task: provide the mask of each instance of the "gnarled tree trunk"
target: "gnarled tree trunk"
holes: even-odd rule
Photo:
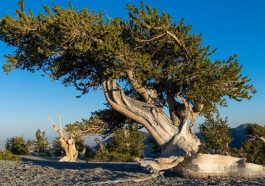
[[[63,149],[65,153],[65,156],[58,161],[69,162],[75,162],[77,160],[78,152],[77,150],[76,150],[74,137],[70,134],[69,138],[65,130],[62,128],[61,127],[59,128],[54,125],[53,126],[54,128],[57,133],[58,133],[59,137],[60,144]]]
[[[129,118],[132,119],[145,127],[158,144],[162,146],[162,151],[160,157],[152,161],[148,161],[137,159],[141,166],[148,168],[152,172],[158,172],[173,168],[181,174],[187,177],[225,176],[256,177],[265,177],[265,170],[263,166],[247,163],[242,159],[229,156],[201,154],[196,154],[199,148],[200,141],[192,131],[194,119],[199,113],[203,105],[195,104],[193,108],[183,99],[179,96],[179,100],[183,102],[185,117],[176,125],[174,118],[178,114],[176,110],[171,109],[172,113],[169,113],[174,117],[169,118],[162,109],[152,104],[153,102],[154,94],[148,94],[149,89],[140,89],[142,90],[137,92],[144,94],[146,103],[127,97],[117,84],[115,80],[105,80],[102,83],[107,102],[117,111]],[[147,95],[152,95],[152,99],[149,99]],[[188,120],[190,120],[190,126],[188,126]]]
[[[240,158],[230,157],[232,156],[219,155],[201,154],[197,154],[194,156],[186,159],[173,169],[185,177],[197,178],[218,177],[230,177],[253,178],[265,178],[265,167],[261,165],[257,165],[252,163],[246,163],[244,159]]]
[[[148,131],[156,141],[157,143],[163,147],[161,155],[162,157],[177,156],[185,156],[190,155],[197,152],[200,142],[198,138],[188,129],[187,122],[184,123],[180,129],[172,123],[172,120],[166,115],[162,109],[157,107],[152,104],[139,101],[131,98],[125,95],[124,93],[116,83],[115,80],[111,80],[107,81],[103,81],[103,87],[107,101],[112,107],[112,108],[130,118],[143,125]]]

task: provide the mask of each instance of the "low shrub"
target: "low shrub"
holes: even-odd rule
[[[265,165],[265,144],[260,138],[260,137],[265,138],[265,126],[260,125],[256,124],[251,124],[247,126],[246,133],[246,139],[242,145],[239,150],[239,154],[247,160],[247,162],[258,164]]]
[[[134,157],[127,153],[120,153],[113,151],[109,151],[105,146],[97,151],[92,159],[93,161],[110,162],[129,162],[134,161]]]
[[[24,136],[17,136],[7,139],[6,144],[6,150],[10,151],[11,152],[16,155],[28,155],[30,154],[28,145],[23,137]]]
[[[104,145],[102,141],[97,141],[98,145],[97,149],[95,153],[92,158],[92,160],[96,161],[117,162],[127,162],[134,161],[136,157],[139,158],[143,158],[144,146],[143,139],[144,141],[144,135],[140,132],[139,132],[137,127],[131,127],[129,128],[124,128],[118,129],[114,132],[113,132],[108,140],[109,141],[105,144]]]
[[[0,151],[0,160],[6,160],[19,161],[20,159],[20,157],[16,155],[15,156],[12,152],[8,151]]]
[[[220,116],[218,112],[216,115],[210,115],[206,117],[206,121],[199,126],[200,131],[204,138],[204,140],[200,148],[199,152],[202,153],[229,155],[231,150],[229,146],[232,140],[232,138],[229,132],[229,127],[227,118],[223,119]]]

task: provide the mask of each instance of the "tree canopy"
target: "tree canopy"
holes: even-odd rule
[[[6,150],[10,151],[11,152],[16,155],[28,155],[29,153],[28,145],[27,144],[23,136],[17,136],[9,138],[8,138],[5,145]]]
[[[35,150],[39,152],[41,155],[41,153],[45,153],[46,148],[47,150],[48,145],[48,141],[46,135],[46,134],[43,130],[42,133],[40,129],[38,129],[35,134],[36,138],[36,148]]]
[[[15,68],[25,69],[31,71],[42,70],[48,73],[53,79],[62,79],[64,84],[74,85],[83,93],[87,93],[90,89],[99,87],[103,78],[114,78],[130,82],[129,70],[135,81],[150,87],[155,88],[160,95],[160,103],[166,103],[163,96],[168,91],[173,94],[179,94],[192,102],[199,101],[208,106],[204,110],[214,108],[216,104],[226,105],[225,96],[238,100],[245,98],[251,98],[249,94],[254,92],[253,86],[248,84],[249,79],[241,75],[241,68],[234,55],[227,60],[211,61],[210,56],[215,52],[210,50],[210,46],[203,46],[201,35],[191,33],[191,25],[184,25],[184,19],[179,22],[171,20],[171,16],[162,11],[160,15],[156,8],[147,7],[142,3],[140,9],[132,5],[128,5],[129,20],[124,20],[117,18],[106,20],[101,12],[90,11],[85,9],[75,11],[71,4],[68,10],[54,5],[52,10],[45,6],[46,14],[39,14],[35,17],[30,10],[27,14],[24,9],[23,1],[20,1],[20,8],[16,13],[16,17],[5,16],[1,20],[0,39],[17,48],[15,52],[6,56],[7,63],[3,68],[7,72]]]
[[[74,134],[75,133],[76,133],[82,136],[84,136],[96,134],[101,134],[104,138],[108,137],[114,132],[122,128],[135,127],[139,129],[141,126],[136,123],[132,120],[128,118],[116,111],[110,108],[105,108],[107,109],[101,109],[91,113],[91,115],[89,119],[82,119],[81,121],[77,121],[73,123],[66,125],[67,131],[71,132],[71,128]]]
[[[205,152],[215,154],[223,154],[225,155],[230,154],[230,149],[229,144],[231,143],[232,139],[232,138],[229,132],[228,122],[228,118],[222,119],[219,114],[218,112],[215,116],[211,115],[207,116],[207,117],[206,121],[201,124],[200,124],[199,128],[201,133],[205,139],[204,138],[204,143],[201,147],[203,152]]]
[[[257,124],[250,124],[247,126],[246,133],[246,139],[242,145],[239,150],[239,154],[243,156],[248,162],[260,164],[265,164],[265,158],[264,160],[265,154],[265,126],[264,126]]]
[[[144,135],[142,132],[138,131],[137,127],[133,126],[131,126],[127,128],[121,128],[117,129],[111,134],[109,139],[104,143],[100,141],[98,141],[98,145],[97,150],[94,155],[93,160],[100,161],[134,161],[136,157],[138,158],[142,158],[144,154]]]
[[[127,8],[129,16],[128,21],[118,17],[111,19],[105,18],[102,12],[89,11],[89,9],[75,10],[71,4],[68,8],[61,8],[55,4],[51,9],[44,5],[46,13],[35,15],[31,11],[25,12],[24,7],[24,1],[19,1],[20,9],[16,11],[16,17],[6,16],[0,20],[0,39],[16,49],[13,53],[5,56],[7,63],[3,66],[5,73],[15,69],[21,69],[33,72],[42,71],[53,79],[59,80],[66,85],[72,85],[81,91],[81,95],[87,93],[92,89],[103,87],[106,98],[112,108],[129,118],[145,126],[150,133],[156,138],[160,145],[170,140],[177,132],[177,127],[171,125],[181,126],[188,119],[193,121],[198,114],[207,114],[217,110],[217,105],[227,106],[227,97],[239,101],[243,99],[250,99],[255,90],[248,77],[242,75],[242,67],[238,62],[235,54],[226,60],[212,60],[211,56],[216,52],[211,47],[202,45],[202,36],[191,32],[191,26],[185,24],[183,19],[179,21],[172,20],[171,16],[164,11],[160,13],[157,9],[146,5],[142,2],[139,8],[129,4]],[[165,107],[169,108],[170,120],[161,109]],[[157,132],[162,130],[168,135]]]

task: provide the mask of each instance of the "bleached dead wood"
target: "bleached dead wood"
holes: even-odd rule
[[[103,88],[105,92],[105,96],[108,102],[112,107],[114,109],[131,119],[134,120],[145,127],[159,145],[163,146],[163,152],[161,155],[166,157],[167,156],[179,155],[184,156],[192,154],[197,152],[199,144],[200,144],[199,139],[187,128],[188,122],[185,123],[180,130],[174,125],[169,117],[164,113],[163,109],[157,107],[151,104],[135,100],[125,95],[123,91],[120,89],[115,80],[111,80],[109,81],[103,81]]]
[[[185,177],[199,178],[208,177],[230,177],[253,178],[265,178],[265,168],[264,166],[251,163],[247,163],[244,159],[240,158],[236,158],[231,156],[220,155],[200,154],[200,153],[185,159],[184,161],[174,168],[174,170]]]
[[[228,176],[252,178],[260,177],[261,178],[265,177],[265,171],[264,166],[247,163],[242,159],[229,156],[201,154],[196,154],[199,148],[200,141],[193,132],[193,120],[199,113],[203,107],[203,104],[187,105],[186,101],[179,96],[179,100],[182,101],[185,108],[185,114],[186,118],[182,120],[179,126],[174,125],[174,122],[166,115],[162,109],[154,105],[154,101],[148,100],[146,95],[146,102],[139,101],[126,96],[123,91],[117,84],[115,80],[102,81],[102,83],[106,99],[113,109],[144,126],[159,145],[161,145],[162,149],[161,155],[158,159],[150,160],[137,160],[141,166],[146,167],[150,172],[159,174],[168,169],[172,169],[187,177]],[[139,89],[138,92],[144,94],[147,89]],[[134,82],[138,88],[138,82]]]
[[[158,173],[154,173],[154,174],[149,175],[151,176],[147,176],[140,178],[134,178],[124,179],[120,179],[108,181],[98,182],[90,185],[96,185],[111,184],[123,183],[128,182],[137,183],[146,181],[157,178],[157,177],[162,176],[162,175]]]
[[[77,160],[78,152],[76,149],[75,144],[75,140],[73,134],[67,134],[66,130],[61,126],[60,115],[59,117],[59,127],[57,127],[53,120],[49,118],[49,120],[53,126],[54,130],[57,132],[59,138],[60,144],[63,149],[65,153],[65,156],[58,161],[69,162],[74,162]]]

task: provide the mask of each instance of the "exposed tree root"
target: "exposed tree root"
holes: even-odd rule
[[[219,155],[201,154],[199,153],[192,157],[186,159],[173,169],[180,174],[185,177],[197,178],[210,177],[229,177],[252,178],[265,178],[265,166],[255,164],[251,163],[246,163],[244,159],[240,158],[236,158],[231,156]]]
[[[137,183],[149,180],[154,179],[160,176],[162,176],[163,179],[163,173],[165,172],[158,172],[154,173],[149,176],[141,178],[135,179],[137,178],[121,179],[110,181],[99,182],[91,184],[92,185],[96,185],[111,184],[115,184],[119,183],[130,182]]]
[[[244,159],[240,158],[236,158],[231,156],[220,155],[200,154],[201,153],[188,157],[178,157],[160,158],[152,160],[142,160],[138,159],[139,164],[144,167],[152,173],[158,173],[173,168],[173,171],[184,177],[193,178],[216,177],[229,177],[252,178],[265,178],[265,166],[255,164],[251,163],[246,163]]]
[[[146,168],[150,173],[158,173],[162,171],[170,169],[175,167],[181,162],[184,160],[184,157],[171,157],[167,158],[159,158],[151,160],[145,160],[137,158],[136,160],[141,166]]]

